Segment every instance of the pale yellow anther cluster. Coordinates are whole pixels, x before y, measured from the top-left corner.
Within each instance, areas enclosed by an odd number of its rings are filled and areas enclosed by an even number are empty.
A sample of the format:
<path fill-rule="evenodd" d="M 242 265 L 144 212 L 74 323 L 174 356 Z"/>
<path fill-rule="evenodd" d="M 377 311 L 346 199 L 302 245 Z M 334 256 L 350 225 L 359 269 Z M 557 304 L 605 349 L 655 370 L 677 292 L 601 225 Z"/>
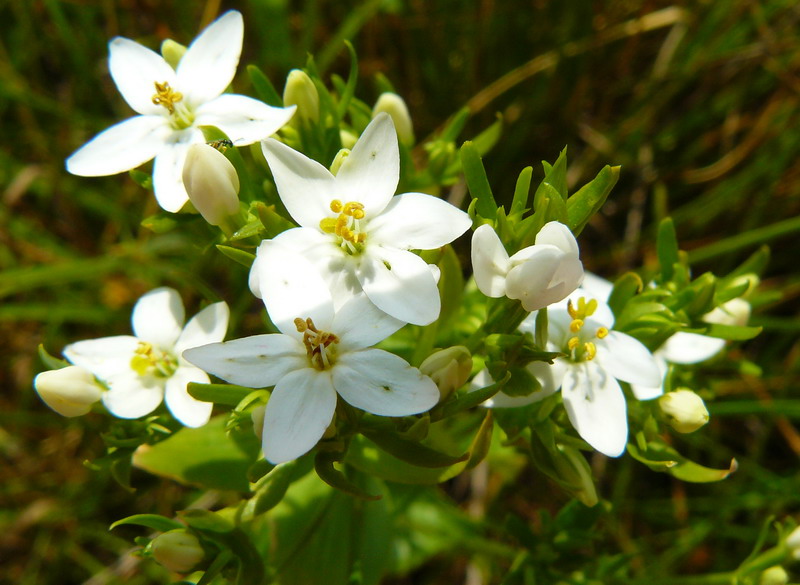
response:
<path fill-rule="evenodd" d="M 297 317 L 294 321 L 297 331 L 303 333 L 303 340 L 309 360 L 316 369 L 323 370 L 328 368 L 332 365 L 335 354 L 335 347 L 330 347 L 339 342 L 339 338 L 334 333 L 323 331 L 319 331 L 314 324 L 311 318 L 304 319 Z"/>
<path fill-rule="evenodd" d="M 152 97 L 152 103 L 157 106 L 159 105 L 165 107 L 171 115 L 175 113 L 175 103 L 181 101 L 183 98 L 183 94 L 175 91 L 171 88 L 168 82 L 165 81 L 161 83 L 155 82 L 156 93 Z"/>
<path fill-rule="evenodd" d="M 320 229 L 325 232 L 334 234 L 341 238 L 341 246 L 351 253 L 358 251 L 358 245 L 363 244 L 366 240 L 366 233 L 361 230 L 360 221 L 365 218 L 364 205 L 358 202 L 352 202 L 342 203 L 342 201 L 336 199 L 330 202 L 330 210 L 339 214 L 337 218 L 325 218 L 320 221 Z"/>
<path fill-rule="evenodd" d="M 163 377 L 170 377 L 175 371 L 178 365 L 174 356 L 154 348 L 152 344 L 144 341 L 140 341 L 130 362 L 130 366 L 139 376 L 152 375 Z"/>
<path fill-rule="evenodd" d="M 585 319 L 594 314 L 598 306 L 597 300 L 592 299 L 587 302 L 585 297 L 578 298 L 577 307 L 573 305 L 572 300 L 568 301 L 567 310 L 572 320 L 569 327 L 572 333 L 578 334 L 585 325 Z M 577 361 L 584 360 L 592 360 L 596 356 L 597 350 L 596 345 L 591 341 L 587 341 L 582 344 L 579 336 L 575 335 L 568 340 L 567 345 L 572 355 L 573 360 Z M 595 332 L 594 337 L 601 339 L 605 338 L 609 332 L 607 328 L 601 326 Z"/>

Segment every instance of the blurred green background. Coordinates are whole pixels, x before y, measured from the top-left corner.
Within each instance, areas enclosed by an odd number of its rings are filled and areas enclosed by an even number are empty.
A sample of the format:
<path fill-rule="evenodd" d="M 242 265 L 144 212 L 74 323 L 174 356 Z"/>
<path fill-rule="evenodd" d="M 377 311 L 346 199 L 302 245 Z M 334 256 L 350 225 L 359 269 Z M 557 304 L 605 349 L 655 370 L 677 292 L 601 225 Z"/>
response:
<path fill-rule="evenodd" d="M 622 164 L 622 177 L 605 207 L 580 237 L 585 266 L 607 277 L 654 262 L 653 239 L 658 220 L 670 213 L 697 276 L 708 269 L 722 275 L 766 243 L 773 251 L 752 320 L 765 332 L 736 352 L 748 365 L 715 362 L 708 367 L 708 385 L 717 397 L 709 427 L 682 441 L 681 449 L 708 465 L 725 466 L 736 456 L 741 470 L 720 485 L 683 485 L 629 460 L 595 462 L 602 494 L 615 508 L 599 518 L 601 539 L 588 542 L 575 564 L 617 554 L 643 576 L 733 569 L 747 554 L 764 520 L 798 513 L 800 436 L 794 425 L 800 417 L 800 269 L 798 263 L 800 220 L 800 113 L 800 5 L 790 0 L 667 3 L 660 1 L 430 0 L 181 2 L 177 0 L 2 0 L 0 14 L 0 362 L 0 582 L 18 585 L 148 583 L 170 582 L 167 572 L 126 555 L 137 530 L 106 530 L 113 520 L 139 511 L 171 515 L 200 496 L 224 504 L 227 495 L 190 493 L 170 482 L 135 474 L 135 493 L 126 493 L 105 474 L 91 471 L 81 464 L 104 453 L 97 435 L 107 422 L 96 416 L 66 421 L 46 408 L 31 389 L 31 378 L 43 368 L 35 352 L 41 342 L 55 355 L 70 341 L 129 332 L 130 307 L 142 293 L 159 284 L 180 288 L 191 315 L 201 299 L 222 295 L 233 304 L 241 330 L 258 330 L 259 309 L 246 287 L 246 274 L 183 235 L 156 235 L 139 226 L 142 218 L 158 210 L 151 195 L 125 176 L 84 179 L 66 174 L 63 160 L 99 131 L 132 114 L 107 74 L 107 41 L 124 35 L 155 49 L 168 36 L 186 44 L 222 11 L 233 7 L 244 13 L 246 30 L 242 64 L 257 63 L 280 89 L 288 69 L 302 67 L 311 52 L 325 76 L 348 71 L 343 39 L 351 39 L 360 58 L 358 97 L 371 104 L 377 97 L 375 75 L 384 74 L 407 100 L 420 142 L 465 104 L 474 114 L 461 138 L 468 139 L 502 115 L 504 136 L 484 161 L 497 198 L 509 200 L 520 169 L 554 158 L 568 146 L 571 185 L 582 185 L 605 164 Z M 559 510 L 566 497 L 540 476 L 525 477 L 514 491 L 484 495 L 487 531 L 514 515 L 543 533 L 536 509 Z M 468 582 L 469 553 L 449 549 L 397 584 Z M 456 483 L 446 489 L 466 509 L 473 501 Z M 253 94 L 242 66 L 233 89 Z"/>

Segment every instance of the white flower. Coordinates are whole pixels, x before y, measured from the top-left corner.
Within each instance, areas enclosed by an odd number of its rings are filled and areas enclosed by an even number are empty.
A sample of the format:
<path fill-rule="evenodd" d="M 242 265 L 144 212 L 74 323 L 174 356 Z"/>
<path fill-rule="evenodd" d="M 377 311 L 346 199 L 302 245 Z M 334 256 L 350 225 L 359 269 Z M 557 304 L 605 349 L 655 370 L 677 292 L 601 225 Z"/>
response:
<path fill-rule="evenodd" d="M 233 79 L 241 52 L 243 36 L 243 19 L 239 12 L 229 11 L 204 30 L 189 47 L 175 70 L 159 54 L 127 38 L 116 37 L 109 44 L 109 69 L 114 82 L 125 100 L 139 115 L 124 121 L 104 131 L 72 155 L 66 162 L 67 171 L 80 176 L 100 176 L 116 174 L 135 168 L 155 157 L 153 176 L 155 195 L 160 206 L 170 212 L 178 212 L 188 199 L 182 180 L 183 165 L 189 145 L 205 141 L 200 126 L 216 126 L 240 145 L 251 144 L 272 134 L 287 122 L 294 112 L 294 108 L 274 108 L 249 97 L 223 93 Z"/>
<path fill-rule="evenodd" d="M 224 302 L 215 303 L 202 310 L 184 326 L 184 308 L 178 293 L 170 288 L 163 287 L 148 292 L 137 301 L 132 314 L 132 323 L 135 336 L 118 336 L 82 341 L 68 345 L 64 350 L 64 355 L 70 362 L 91 372 L 110 387 L 102 396 L 103 403 L 112 414 L 121 418 L 138 418 L 155 410 L 163 400 L 177 420 L 188 427 L 200 427 L 208 421 L 213 404 L 196 400 L 187 393 L 188 382 L 209 383 L 206 373 L 181 358 L 181 352 L 189 348 L 224 339 L 230 311 Z"/>
<path fill-rule="evenodd" d="M 77 366 L 69 366 L 60 369 L 41 372 L 34 380 L 34 386 L 37 392 L 44 402 L 52 409 L 63 416 L 70 417 L 80 416 L 89 412 L 93 404 L 101 399 L 104 390 L 96 381 L 91 372 Z"/>
<path fill-rule="evenodd" d="M 263 280 L 261 288 L 270 318 L 282 333 L 260 335 L 195 348 L 183 352 L 187 360 L 231 383 L 256 388 L 274 386 L 266 408 L 263 429 L 263 451 L 267 459 L 276 464 L 297 458 L 312 449 L 323 435 L 333 419 L 338 396 L 357 408 L 382 416 L 405 416 L 426 411 L 437 403 L 440 394 L 433 381 L 398 356 L 371 346 L 400 328 L 404 324 L 379 310 L 362 294 L 351 296 L 338 310 L 325 283 L 309 261 L 273 241 L 262 245 L 259 257 L 282 276 Z"/>
<path fill-rule="evenodd" d="M 423 325 L 434 321 L 439 316 L 440 304 L 435 270 L 409 249 L 438 249 L 467 230 L 471 223 L 468 215 L 439 198 L 419 193 L 408 193 L 392 197 L 399 181 L 399 152 L 396 133 L 390 117 L 381 113 L 368 126 L 335 176 L 323 166 L 275 140 L 269 139 L 262 142 L 263 150 L 273 174 L 280 196 L 292 218 L 301 226 L 281 233 L 275 240 L 305 256 L 315 264 L 328 284 L 337 308 L 351 296 L 362 291 L 381 310 L 405 322 Z M 251 288 L 256 296 L 262 297 L 260 286 L 279 272 L 269 266 L 259 251 L 251 272 Z"/>
<path fill-rule="evenodd" d="M 628 432 L 626 404 L 624 394 L 617 380 L 654 386 L 661 379 L 658 365 L 649 350 L 637 340 L 630 336 L 612 329 L 614 318 L 610 308 L 579 289 L 566 302 L 548 308 L 548 351 L 564 352 L 565 356 L 557 358 L 552 366 L 544 362 L 533 362 L 528 368 L 541 384 L 542 389 L 526 397 L 509 397 L 501 393 L 495 396 L 491 406 L 496 407 L 522 406 L 542 399 L 560 389 L 570 422 L 582 438 L 598 451 L 612 457 L 620 456 L 625 450 Z M 536 314 L 531 314 L 520 326 L 521 331 L 534 332 Z"/>
<path fill-rule="evenodd" d="M 208 144 L 201 143 L 191 145 L 188 150 L 183 172 L 183 181 L 189 197 L 197 210 L 209 224 L 218 226 L 224 224 L 229 217 L 239 212 L 239 202 L 238 195 L 240 184 L 236 170 L 224 154 Z"/>
<path fill-rule="evenodd" d="M 493 298 L 505 296 L 512 299 L 519 299 L 526 311 L 535 311 L 564 299 L 580 285 L 584 274 L 577 243 L 571 231 L 564 225 L 558 222 L 548 222 L 537 234 L 534 245 L 522 249 L 510 257 L 493 228 L 487 224 L 479 226 L 473 234 L 471 253 L 474 276 L 477 286 L 482 293 Z"/>

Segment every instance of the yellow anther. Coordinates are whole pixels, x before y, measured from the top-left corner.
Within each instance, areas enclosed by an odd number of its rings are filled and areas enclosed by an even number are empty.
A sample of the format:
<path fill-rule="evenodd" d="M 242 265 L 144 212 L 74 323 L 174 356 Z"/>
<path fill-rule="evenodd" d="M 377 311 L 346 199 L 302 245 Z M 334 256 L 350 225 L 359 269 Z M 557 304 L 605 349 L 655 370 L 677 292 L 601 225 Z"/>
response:
<path fill-rule="evenodd" d="M 323 232 L 328 233 L 336 233 L 337 219 L 335 218 L 325 218 L 320 221 L 320 228 Z"/>
<path fill-rule="evenodd" d="M 595 344 L 591 342 L 586 342 L 584 345 L 584 351 L 586 360 L 592 360 L 596 356 L 597 350 Z"/>
<path fill-rule="evenodd" d="M 602 339 L 606 337 L 608 335 L 609 331 L 606 327 L 599 327 L 596 332 L 596 334 L 595 334 L 597 338 Z"/>
<path fill-rule="evenodd" d="M 344 205 L 343 214 L 354 217 L 354 219 L 362 219 L 364 216 L 363 208 L 363 204 L 356 202 L 349 202 Z"/>
<path fill-rule="evenodd" d="M 331 201 L 330 206 L 331 211 L 335 213 L 341 213 L 343 209 L 343 205 L 341 201 L 337 199 Z"/>
<path fill-rule="evenodd" d="M 334 348 L 329 346 L 339 343 L 339 338 L 334 333 L 318 330 L 310 318 L 304 320 L 297 317 L 294 321 L 296 327 L 299 332 L 303 333 L 303 342 L 306 348 L 309 359 L 312 365 L 319 370 L 327 369 L 331 364 L 335 354 Z"/>
<path fill-rule="evenodd" d="M 365 217 L 364 204 L 354 201 L 344 203 L 340 200 L 336 199 L 331 201 L 330 208 L 333 212 L 340 214 L 335 218 L 323 218 L 320 222 L 320 229 L 326 233 L 331 233 L 341 238 L 340 244 L 345 251 L 351 254 L 359 252 L 358 244 L 363 244 L 366 240 L 366 234 L 362 230 L 360 223 Z"/>
<path fill-rule="evenodd" d="M 573 350 L 579 345 L 580 341 L 578 337 L 576 336 L 577 337 L 573 337 L 568 340 L 568 349 Z"/>
<path fill-rule="evenodd" d="M 294 323 L 298 332 L 304 332 L 309 329 L 307 324 L 303 319 L 299 318 L 295 318 Z"/>
<path fill-rule="evenodd" d="M 353 218 L 356 219 L 362 219 L 365 217 L 365 213 L 362 207 L 358 209 L 354 209 L 352 213 Z"/>
<path fill-rule="evenodd" d="M 576 318 L 571 322 L 569 327 L 571 332 L 576 333 L 580 331 L 584 324 L 584 322 L 582 319 L 578 319 Z"/>
<path fill-rule="evenodd" d="M 153 95 L 151 99 L 153 104 L 163 106 L 172 114 L 175 112 L 175 104 L 183 99 L 183 95 L 179 92 L 173 91 L 168 82 L 165 81 L 161 83 L 155 81 L 156 94 Z"/>
<path fill-rule="evenodd" d="M 355 242 L 353 243 L 364 243 L 366 239 L 366 233 L 360 232 L 362 233 L 357 234 L 357 237 Z"/>
<path fill-rule="evenodd" d="M 573 320 L 585 320 L 585 318 L 594 314 L 598 306 L 597 300 L 593 299 L 587 302 L 585 298 L 583 297 L 578 299 L 577 308 L 573 305 L 571 300 L 568 301 L 567 309 L 570 316 Z"/>

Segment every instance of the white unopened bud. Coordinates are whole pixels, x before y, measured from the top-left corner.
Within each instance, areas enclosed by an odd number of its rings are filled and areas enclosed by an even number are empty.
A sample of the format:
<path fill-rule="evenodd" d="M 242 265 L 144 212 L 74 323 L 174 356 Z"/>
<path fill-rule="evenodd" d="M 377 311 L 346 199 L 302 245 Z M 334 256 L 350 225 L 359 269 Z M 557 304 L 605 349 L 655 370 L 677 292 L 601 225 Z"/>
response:
<path fill-rule="evenodd" d="M 63 416 L 70 417 L 75 417 L 83 415 L 89 412 L 93 404 L 101 399 L 103 390 L 89 371 L 77 366 L 69 366 L 61 369 L 46 371 L 38 374 L 34 380 L 34 386 L 37 392 L 44 402 L 52 409 Z"/>
<path fill-rule="evenodd" d="M 759 579 L 759 585 L 786 585 L 789 581 L 789 577 L 785 569 L 778 565 L 766 569 L 761 575 Z"/>
<path fill-rule="evenodd" d="M 785 542 L 786 546 L 792 554 L 792 558 L 796 560 L 800 560 L 800 525 L 790 533 Z"/>
<path fill-rule="evenodd" d="M 204 559 L 205 553 L 197 537 L 180 528 L 157 536 L 150 544 L 150 549 L 156 561 L 169 570 L 178 573 L 189 573 Z"/>
<path fill-rule="evenodd" d="M 373 109 L 372 115 L 374 119 L 379 113 L 383 112 L 387 113 L 391 117 L 395 127 L 399 141 L 408 146 L 413 145 L 415 141 L 413 126 L 410 114 L 405 101 L 396 93 L 386 92 L 380 95 Z"/>
<path fill-rule="evenodd" d="M 173 69 L 177 69 L 179 62 L 183 57 L 187 50 L 187 47 L 171 39 L 165 39 L 161 45 L 161 53 L 164 59 Z"/>
<path fill-rule="evenodd" d="M 298 69 L 294 69 L 289 72 L 284 90 L 283 99 L 285 107 L 296 105 L 297 111 L 292 121 L 306 124 L 311 123 L 316 123 L 319 119 L 319 93 L 314 83 L 311 79 L 304 71 Z"/>
<path fill-rule="evenodd" d="M 331 165 L 330 169 L 331 173 L 336 176 L 343 163 L 347 158 L 351 152 L 348 148 L 341 148 L 337 153 Z"/>
<path fill-rule="evenodd" d="M 430 377 L 440 390 L 440 400 L 444 400 L 467 382 L 472 370 L 472 358 L 468 349 L 463 346 L 454 346 L 434 352 L 419 365 L 420 372 Z"/>
<path fill-rule="evenodd" d="M 710 323 L 726 325 L 746 326 L 750 317 L 751 307 L 748 302 L 740 298 L 735 298 L 730 300 L 703 316 L 703 321 Z"/>
<path fill-rule="evenodd" d="M 679 433 L 690 433 L 698 429 L 707 423 L 709 419 L 709 414 L 701 397 L 689 389 L 680 389 L 661 396 L 658 400 L 659 407 L 667 423 Z"/>
<path fill-rule="evenodd" d="M 342 145 L 343 149 L 352 149 L 355 145 L 359 138 L 354 133 L 347 130 L 340 130 L 340 141 Z"/>
<path fill-rule="evenodd" d="M 261 441 L 263 437 L 264 422 L 265 416 L 266 405 L 260 405 L 251 410 L 251 419 L 253 426 L 253 430 L 256 436 Z"/>
<path fill-rule="evenodd" d="M 239 212 L 239 180 L 235 169 L 228 159 L 218 150 L 207 144 L 193 144 L 188 151 L 183 170 L 183 182 L 192 204 L 209 224 L 217 226 L 221 225 L 231 216 Z"/>

